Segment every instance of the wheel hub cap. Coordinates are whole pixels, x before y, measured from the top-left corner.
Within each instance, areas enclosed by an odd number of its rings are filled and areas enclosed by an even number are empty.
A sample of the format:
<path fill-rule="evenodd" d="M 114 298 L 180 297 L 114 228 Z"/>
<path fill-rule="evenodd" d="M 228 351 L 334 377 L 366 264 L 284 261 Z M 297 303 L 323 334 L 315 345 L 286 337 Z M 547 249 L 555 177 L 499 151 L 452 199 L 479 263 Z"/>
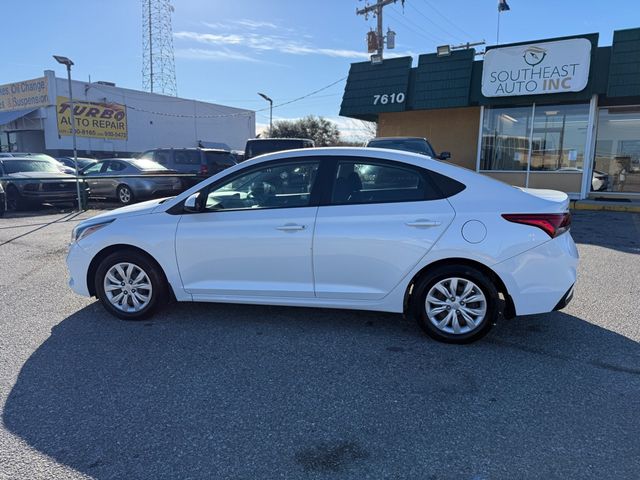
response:
<path fill-rule="evenodd" d="M 487 302 L 483 291 L 473 282 L 467 279 L 456 277 L 451 277 L 439 281 L 431 287 L 427 295 L 425 303 L 425 310 L 430 322 L 437 328 L 445 333 L 458 335 L 468 333 L 476 329 L 481 324 L 485 317 L 487 309 Z"/>
<path fill-rule="evenodd" d="M 153 291 L 151 282 L 145 271 L 133 263 L 123 262 L 114 265 L 108 271 L 104 279 L 104 289 L 107 299 L 114 307 L 123 312 L 134 313 L 143 309 L 148 305 L 151 300 Z"/>

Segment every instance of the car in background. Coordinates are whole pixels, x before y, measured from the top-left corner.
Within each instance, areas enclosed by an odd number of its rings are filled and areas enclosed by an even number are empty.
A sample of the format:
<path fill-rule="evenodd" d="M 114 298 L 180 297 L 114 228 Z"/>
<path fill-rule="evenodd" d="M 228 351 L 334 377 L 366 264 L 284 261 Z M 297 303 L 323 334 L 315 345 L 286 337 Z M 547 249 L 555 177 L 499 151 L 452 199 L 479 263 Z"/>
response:
<path fill-rule="evenodd" d="M 610 178 L 608 174 L 597 170 L 593 170 L 592 176 L 591 191 L 595 192 L 606 191 L 610 188 Z M 582 174 L 583 169 L 576 167 L 562 167 L 556 171 L 563 172 L 573 172 Z"/>
<path fill-rule="evenodd" d="M 171 176 L 175 172 L 151 160 L 132 158 L 116 158 L 101 160 L 79 172 L 89 185 L 91 198 L 110 199 L 115 199 L 124 206 L 138 200 L 159 197 L 167 197 L 174 196 L 183 191 L 183 186 L 179 177 Z"/>
<path fill-rule="evenodd" d="M 306 148 L 311 148 L 315 147 L 313 140 L 300 138 L 259 138 L 257 139 L 250 139 L 246 142 L 244 154 L 244 159 L 246 160 L 264 154 L 287 150 Z"/>
<path fill-rule="evenodd" d="M 0 216 L 1 218 L 4 214 L 6 210 L 6 195 L 1 182 L 0 183 Z"/>
<path fill-rule="evenodd" d="M 238 163 L 235 156 L 230 150 L 206 148 L 197 148 L 161 149 L 147 150 L 138 158 L 155 161 L 168 169 L 181 173 L 196 174 L 201 178 L 195 178 L 190 181 L 186 178 L 183 179 L 186 187 L 194 185 L 204 178 L 214 175 L 225 169 Z"/>
<path fill-rule="evenodd" d="M 499 318 L 545 313 L 564 308 L 572 297 L 577 274 L 578 252 L 569 232 L 571 218 L 567 193 L 548 190 L 518 189 L 478 173 L 420 155 L 401 151 L 363 148 L 319 148 L 269 154 L 238 165 L 169 200 L 153 201 L 105 213 L 79 223 L 74 229 L 67 263 L 70 273 L 69 285 L 78 295 L 97 296 L 108 312 L 127 321 L 146 318 L 173 297 L 179 301 L 238 303 L 353 309 L 410 314 L 428 335 L 443 342 L 468 343 L 484 336 Z"/>
<path fill-rule="evenodd" d="M 378 137 L 369 141 L 366 146 L 370 148 L 383 148 L 400 150 L 423 154 L 435 159 L 446 160 L 451 157 L 451 153 L 446 151 L 437 154 L 430 143 L 426 138 L 418 137 Z"/>
<path fill-rule="evenodd" d="M 24 210 L 34 207 L 40 206 L 45 203 L 56 204 L 74 204 L 77 200 L 77 190 L 75 177 L 61 172 L 51 161 L 34 156 L 24 157 L 5 157 L 0 157 L 0 172 L 1 182 L 6 194 L 6 204 L 8 210 Z M 81 195 L 87 196 L 87 186 L 85 182 L 81 182 Z"/>
<path fill-rule="evenodd" d="M 78 165 L 78 169 L 81 170 L 91 165 L 95 164 L 98 160 L 91 158 L 81 157 L 77 157 Z M 75 163 L 73 157 L 56 157 L 57 162 L 58 161 L 67 167 L 73 170 L 75 175 Z"/>
<path fill-rule="evenodd" d="M 51 162 L 60 172 L 68 174 L 75 175 L 75 168 L 70 168 L 55 158 L 45 154 L 40 153 L 20 152 L 4 152 L 0 154 L 0 158 L 24 158 L 28 157 Z"/>

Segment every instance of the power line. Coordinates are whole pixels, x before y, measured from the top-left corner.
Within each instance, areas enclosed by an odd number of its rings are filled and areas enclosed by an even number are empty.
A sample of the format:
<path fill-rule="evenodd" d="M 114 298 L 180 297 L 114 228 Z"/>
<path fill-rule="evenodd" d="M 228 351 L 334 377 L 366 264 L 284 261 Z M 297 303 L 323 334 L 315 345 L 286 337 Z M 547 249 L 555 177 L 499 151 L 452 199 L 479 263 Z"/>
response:
<path fill-rule="evenodd" d="M 473 38 L 474 36 L 469 33 L 461 28 L 438 10 L 434 5 L 427 0 L 423 0 L 424 2 L 428 6 L 438 15 L 445 21 L 450 25 L 456 29 L 468 38 Z"/>
<path fill-rule="evenodd" d="M 434 26 L 439 30 L 442 30 L 442 25 L 437 23 L 424 13 L 416 7 L 413 3 L 408 3 L 409 7 L 411 8 L 419 15 Z M 460 41 L 465 41 L 463 37 L 460 36 L 449 31 L 446 32 L 453 38 Z"/>
<path fill-rule="evenodd" d="M 395 20 L 403 25 L 410 30 L 419 35 L 424 39 L 437 44 L 443 42 L 443 37 L 437 37 L 424 30 L 418 25 L 407 17 L 403 16 L 399 13 L 392 10 L 390 12 Z M 397 17 L 393 15 L 398 15 Z"/>
<path fill-rule="evenodd" d="M 127 108 L 135 111 L 153 114 L 156 115 L 183 118 L 226 118 L 233 117 L 250 116 L 254 113 L 261 112 L 269 110 L 269 107 L 247 112 L 240 112 L 229 114 L 203 115 L 193 115 L 179 114 L 163 112 L 159 112 L 131 106 L 124 104 Z M 347 75 L 325 86 L 301 96 L 288 101 L 273 105 L 274 109 L 288 105 L 303 100 L 327 89 L 347 79 Z M 96 88 L 100 90 L 97 86 Z"/>

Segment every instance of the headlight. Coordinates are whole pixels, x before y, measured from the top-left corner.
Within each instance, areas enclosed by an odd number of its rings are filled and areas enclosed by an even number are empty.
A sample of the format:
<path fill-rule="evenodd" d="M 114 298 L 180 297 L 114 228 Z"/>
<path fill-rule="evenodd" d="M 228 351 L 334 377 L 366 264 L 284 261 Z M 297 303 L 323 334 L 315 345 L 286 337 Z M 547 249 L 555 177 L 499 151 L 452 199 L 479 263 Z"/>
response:
<path fill-rule="evenodd" d="M 71 239 L 72 243 L 77 242 L 95 232 L 115 221 L 115 219 L 111 219 L 100 223 L 96 223 L 85 225 L 81 224 L 75 227 L 72 232 L 72 237 Z"/>

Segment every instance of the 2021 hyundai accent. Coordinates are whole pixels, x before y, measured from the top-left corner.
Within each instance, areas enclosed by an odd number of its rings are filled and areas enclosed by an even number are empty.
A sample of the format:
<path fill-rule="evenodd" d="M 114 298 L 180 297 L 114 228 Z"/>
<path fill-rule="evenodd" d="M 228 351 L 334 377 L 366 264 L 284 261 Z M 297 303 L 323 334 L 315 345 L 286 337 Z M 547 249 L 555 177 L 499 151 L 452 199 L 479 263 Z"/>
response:
<path fill-rule="evenodd" d="M 558 191 L 518 189 L 471 171 L 405 151 L 365 148 L 296 149 L 262 156 L 227 169 L 173 198 L 146 202 L 103 213 L 76 226 L 67 260 L 71 288 L 81 295 L 98 297 L 107 310 L 121 319 L 137 320 L 147 317 L 169 300 L 356 309 L 411 314 L 429 336 L 444 342 L 467 343 L 484 336 L 495 322 L 502 304 L 505 317 L 549 312 L 564 307 L 572 297 L 579 255 L 569 232 L 568 196 Z"/>

